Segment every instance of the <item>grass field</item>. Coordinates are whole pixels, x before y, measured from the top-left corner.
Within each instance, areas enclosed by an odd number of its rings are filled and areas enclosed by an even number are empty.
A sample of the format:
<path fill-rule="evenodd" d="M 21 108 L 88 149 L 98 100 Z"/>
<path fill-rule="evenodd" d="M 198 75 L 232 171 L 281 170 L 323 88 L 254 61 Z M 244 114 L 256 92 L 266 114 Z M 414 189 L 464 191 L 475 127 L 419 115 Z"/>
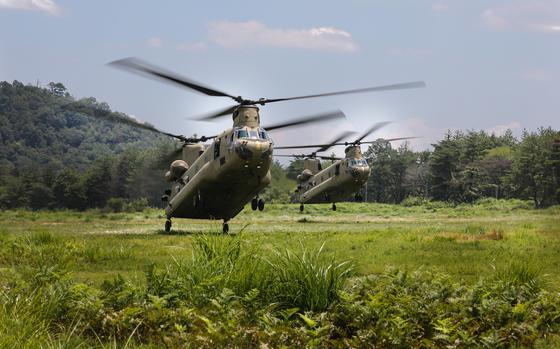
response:
<path fill-rule="evenodd" d="M 335 271 L 332 277 L 341 283 L 332 295 L 306 302 L 290 300 L 279 311 L 295 308 L 300 317 L 269 326 L 277 333 L 248 338 L 247 331 L 266 331 L 257 325 L 264 315 L 247 310 L 247 305 L 239 306 L 258 320 L 239 320 L 239 334 L 232 329 L 211 330 L 207 317 L 200 326 L 207 332 L 197 340 L 183 338 L 180 333 L 192 333 L 177 321 L 173 330 L 154 333 L 145 317 L 141 325 L 130 324 L 109 329 L 99 325 L 81 325 L 76 316 L 69 320 L 67 313 L 49 318 L 43 333 L 24 333 L 7 344 L 44 343 L 56 347 L 75 346 L 76 342 L 65 337 L 73 329 L 80 332 L 80 344 L 106 346 L 184 346 L 213 346 L 231 342 L 240 345 L 258 345 L 269 341 L 272 346 L 293 345 L 361 346 L 359 340 L 344 342 L 351 334 L 320 333 L 318 310 L 336 313 L 333 307 L 341 306 L 340 292 L 363 294 L 364 282 L 357 289 L 354 282 L 367 279 L 369 289 L 388 286 L 387 281 L 370 284 L 372 278 L 397 281 L 397 275 L 409 275 L 415 289 L 443 282 L 451 288 L 466 289 L 479 287 L 486 280 L 503 280 L 507 278 L 538 284 L 538 290 L 554 297 L 554 314 L 547 325 L 552 338 L 546 339 L 544 345 L 560 344 L 557 336 L 560 323 L 560 301 L 556 303 L 560 286 L 560 207 L 534 211 L 528 202 L 487 200 L 476 205 L 448 206 L 440 202 L 408 207 L 395 205 L 340 203 L 336 212 L 331 211 L 329 205 L 307 205 L 305 213 L 299 214 L 297 205 L 268 205 L 264 212 L 246 210 L 230 222 L 230 236 L 221 236 L 221 222 L 175 219 L 172 234 L 163 233 L 162 210 L 152 209 L 137 213 L 7 211 L 0 213 L 0 283 L 5 286 L 4 298 L 13 303 L 15 294 L 62 282 L 73 290 L 82 286 L 97 296 L 102 304 L 108 304 L 107 285 L 120 282 L 146 295 L 158 294 L 174 312 L 179 306 L 170 307 L 171 291 L 153 291 L 154 278 L 178 288 L 187 286 L 173 284 L 184 277 L 198 287 L 188 292 L 201 292 L 209 301 L 229 290 L 237 297 L 247 296 L 248 291 L 260 288 L 260 309 L 268 309 L 284 293 L 297 292 L 288 290 L 266 293 L 266 284 L 277 282 L 264 278 L 256 281 L 241 272 L 260 270 L 265 260 L 277 268 L 272 278 L 291 268 L 308 268 L 328 274 L 343 262 L 339 280 Z M 458 323 L 444 323 L 453 317 L 442 314 L 439 320 L 426 325 L 435 334 L 421 333 L 434 342 L 404 342 L 383 342 L 377 327 L 374 342 L 381 346 L 440 346 L 448 341 L 469 347 L 469 341 L 460 338 Z M 535 327 L 533 337 L 521 336 L 526 342 L 516 342 L 514 338 L 492 340 L 491 333 L 481 332 L 470 345 L 516 344 L 539 345 L 537 337 L 544 332 Z M 237 273 L 208 291 L 207 282 L 191 281 L 198 271 L 218 278 L 233 271 Z M 211 260 L 208 250 L 228 255 L 227 264 L 207 265 L 198 259 L 203 252 L 203 261 Z M 194 296 L 181 296 L 181 305 L 188 304 L 188 309 L 207 309 L 209 305 Z M 0 318 L 0 336 L 15 324 Z M 317 332 L 289 334 L 297 325 Z M 113 312 L 140 305 L 131 300 L 123 309 L 110 305 Z M 407 337 L 406 326 L 402 324 L 404 333 L 386 335 L 394 339 Z M 287 274 L 281 288 L 296 283 Z M 18 308 L 4 308 L 6 318 Z M 238 266 L 244 255 L 248 264 L 238 270 Z M 283 341 L 277 338 L 282 332 L 292 339 Z M 30 285 L 42 277 L 47 281 L 38 285 Z M 328 323 L 338 329 L 337 318 Z M 393 319 L 392 326 L 398 328 L 398 320 Z M 436 335 L 442 326 L 448 329 Z M 203 263 L 207 269 L 198 270 Z M 97 294 L 106 291 L 104 298 Z M 120 333 L 117 328 L 129 329 Z M 292 251 L 297 261 L 286 250 Z M 250 262 L 260 258 L 261 263 Z"/>

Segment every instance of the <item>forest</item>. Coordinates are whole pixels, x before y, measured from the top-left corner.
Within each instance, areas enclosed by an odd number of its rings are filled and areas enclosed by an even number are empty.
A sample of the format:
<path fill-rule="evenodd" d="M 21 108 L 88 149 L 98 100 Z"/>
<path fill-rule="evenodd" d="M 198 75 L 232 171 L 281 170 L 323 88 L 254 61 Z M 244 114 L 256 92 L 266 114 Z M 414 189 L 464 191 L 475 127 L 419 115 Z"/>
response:
<path fill-rule="evenodd" d="M 5 81 L 0 83 L 0 208 L 71 209 L 105 208 L 114 211 L 142 209 L 147 206 L 160 207 L 160 195 L 167 188 L 163 175 L 170 161 L 169 154 L 182 145 L 150 130 L 136 127 L 137 121 L 124 113 L 112 111 L 109 105 L 92 98 L 75 99 L 62 83 L 50 83 L 46 88 Z M 560 203 L 560 132 L 549 127 L 542 127 L 535 131 L 524 130 L 519 140 L 510 130 L 501 135 L 490 134 L 484 131 L 450 131 L 434 144 L 432 150 L 416 151 L 407 144 L 396 147 L 387 142 L 379 141 L 365 150 L 372 172 L 364 192 L 365 201 L 409 205 L 418 205 L 430 200 L 445 201 L 453 204 L 468 203 L 484 198 L 513 198 L 531 200 L 538 209 Z M 302 160 L 293 160 L 286 168 L 276 161 L 272 167 L 273 182 L 263 197 L 270 202 L 288 203 L 297 176 L 302 168 Z"/>

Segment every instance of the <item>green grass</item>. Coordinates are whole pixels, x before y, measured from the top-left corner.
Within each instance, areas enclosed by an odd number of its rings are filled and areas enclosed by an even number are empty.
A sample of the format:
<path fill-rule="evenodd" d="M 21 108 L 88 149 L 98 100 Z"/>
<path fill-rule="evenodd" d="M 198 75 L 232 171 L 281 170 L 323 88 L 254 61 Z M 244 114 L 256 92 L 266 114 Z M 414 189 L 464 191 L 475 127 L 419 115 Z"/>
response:
<path fill-rule="evenodd" d="M 559 344 L 560 303 L 557 298 L 560 285 L 560 207 L 534 211 L 528 202 L 485 200 L 475 205 L 450 206 L 444 203 L 424 203 L 409 206 L 341 203 L 335 213 L 326 205 L 308 205 L 301 215 L 297 205 L 267 205 L 264 212 L 245 210 L 230 223 L 231 236 L 221 236 L 221 222 L 175 219 L 172 234 L 164 234 L 162 210 L 153 209 L 138 213 L 4 211 L 0 213 L 0 288 L 3 306 L 0 315 L 0 347 L 29 346 L 74 347 L 78 345 L 111 347 L 136 346 L 215 346 L 233 341 L 239 346 L 254 346 L 259 341 L 276 346 L 342 345 L 336 338 L 347 338 L 346 345 L 360 346 L 366 343 L 402 347 L 418 345 L 413 338 L 424 338 L 437 347 L 460 341 L 464 346 L 494 346 L 517 343 L 511 332 L 525 341 L 518 344 L 543 346 Z M 478 327 L 477 331 L 461 319 L 471 317 Z M 479 309 L 476 315 L 464 313 L 464 308 Z M 545 332 L 549 336 L 544 342 L 537 339 Z M 355 318 L 346 318 L 341 314 L 355 314 Z M 425 304 L 424 314 L 416 304 Z"/>

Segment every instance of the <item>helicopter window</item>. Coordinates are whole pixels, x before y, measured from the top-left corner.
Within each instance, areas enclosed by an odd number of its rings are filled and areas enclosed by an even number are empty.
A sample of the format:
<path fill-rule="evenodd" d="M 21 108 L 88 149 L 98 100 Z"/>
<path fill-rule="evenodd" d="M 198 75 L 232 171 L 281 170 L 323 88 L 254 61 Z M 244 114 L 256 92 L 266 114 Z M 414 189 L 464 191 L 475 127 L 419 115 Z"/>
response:
<path fill-rule="evenodd" d="M 257 131 L 253 130 L 251 130 L 250 132 L 249 130 L 250 139 L 258 139 L 259 137 L 259 135 Z"/>
<path fill-rule="evenodd" d="M 264 139 L 264 140 L 268 139 L 268 137 L 266 131 L 263 129 L 259 129 L 259 137 L 260 139 Z"/>
<path fill-rule="evenodd" d="M 238 129 L 236 132 L 236 137 L 239 138 L 248 138 L 248 132 L 244 129 Z"/>

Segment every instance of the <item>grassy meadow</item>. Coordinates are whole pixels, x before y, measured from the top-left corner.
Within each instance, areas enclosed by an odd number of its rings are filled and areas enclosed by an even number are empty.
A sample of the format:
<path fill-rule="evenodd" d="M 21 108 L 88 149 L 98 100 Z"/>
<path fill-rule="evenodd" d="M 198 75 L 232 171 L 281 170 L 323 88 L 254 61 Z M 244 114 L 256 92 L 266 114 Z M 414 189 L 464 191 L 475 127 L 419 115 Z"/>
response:
<path fill-rule="evenodd" d="M 0 346 L 7 347 L 162 347 L 267 346 L 350 347 L 472 347 L 549 346 L 560 345 L 560 207 L 534 211 L 530 202 L 485 200 L 473 205 L 452 206 L 436 202 L 408 206 L 398 205 L 340 203 L 335 213 L 326 205 L 308 205 L 301 215 L 297 205 L 269 204 L 263 212 L 246 209 L 230 223 L 230 236 L 221 235 L 221 222 L 174 219 L 172 233 L 164 233 L 162 210 L 153 209 L 135 213 L 109 213 L 101 211 L 5 211 L 0 213 L 0 285 L 3 304 L 0 313 Z"/>

